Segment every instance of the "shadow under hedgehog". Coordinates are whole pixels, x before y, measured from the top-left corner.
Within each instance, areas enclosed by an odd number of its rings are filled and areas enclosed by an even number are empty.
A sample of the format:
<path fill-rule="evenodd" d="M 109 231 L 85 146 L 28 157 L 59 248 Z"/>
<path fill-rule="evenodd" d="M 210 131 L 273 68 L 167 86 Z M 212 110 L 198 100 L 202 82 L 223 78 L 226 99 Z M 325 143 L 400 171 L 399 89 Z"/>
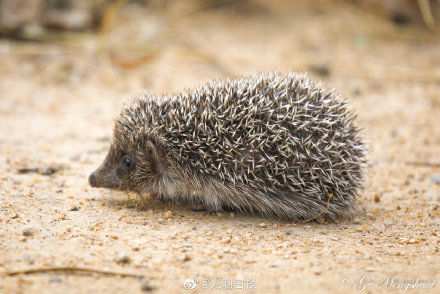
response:
<path fill-rule="evenodd" d="M 115 123 L 113 140 L 108 155 L 100 167 L 89 176 L 90 186 L 137 192 L 141 195 L 148 193 L 161 200 L 190 203 L 193 207 L 201 206 L 212 211 L 232 210 L 294 220 L 312 219 L 319 215 L 329 220 L 352 215 L 355 208 L 355 201 L 362 189 L 365 176 L 366 148 L 355 121 L 356 117 L 339 95 L 326 89 L 320 84 L 315 84 L 303 74 L 291 73 L 286 74 L 269 73 L 234 79 L 214 81 L 194 90 L 164 97 L 145 95 L 124 107 Z"/>

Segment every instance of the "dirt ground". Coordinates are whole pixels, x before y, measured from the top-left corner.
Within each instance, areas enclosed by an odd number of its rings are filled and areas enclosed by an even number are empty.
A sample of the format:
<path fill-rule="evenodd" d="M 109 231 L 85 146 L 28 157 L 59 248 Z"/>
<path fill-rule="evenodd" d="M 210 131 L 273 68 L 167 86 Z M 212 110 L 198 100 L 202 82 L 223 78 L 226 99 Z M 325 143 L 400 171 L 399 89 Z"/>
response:
<path fill-rule="evenodd" d="M 193 12 L 187 7 L 166 11 L 143 11 L 132 5 L 123 9 L 109 35 L 99 38 L 91 34 L 80 34 L 50 43 L 0 40 L 0 293 L 213 293 L 224 291 L 263 293 L 440 293 L 440 33 L 431 31 L 419 24 L 397 25 L 389 21 L 381 11 L 354 6 L 351 1 L 299 1 L 294 4 L 277 1 L 277 5 L 258 7 L 243 16 L 224 8 Z M 359 203 L 359 212 L 354 219 L 329 224 L 309 223 L 294 223 L 230 213 L 212 215 L 150 200 L 143 209 L 125 196 L 89 187 L 86 178 L 102 161 L 108 148 L 114 119 L 124 102 L 145 90 L 159 94 L 193 87 L 213 78 L 271 70 L 286 71 L 309 71 L 312 77 L 338 89 L 356 109 L 363 132 L 370 144 L 368 178 Z M 54 267 L 84 268 L 90 271 L 45 271 Z M 196 277 L 195 290 L 184 290 L 184 281 Z"/>

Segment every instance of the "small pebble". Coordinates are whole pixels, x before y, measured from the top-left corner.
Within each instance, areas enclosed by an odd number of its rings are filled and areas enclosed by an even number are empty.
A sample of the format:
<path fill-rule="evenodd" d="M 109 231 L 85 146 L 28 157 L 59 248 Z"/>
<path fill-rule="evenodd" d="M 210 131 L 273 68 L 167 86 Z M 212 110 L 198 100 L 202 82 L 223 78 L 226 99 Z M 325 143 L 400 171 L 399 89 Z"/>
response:
<path fill-rule="evenodd" d="M 165 218 L 167 219 L 171 218 L 173 214 L 172 213 L 171 211 L 167 211 L 164 215 Z"/>
<path fill-rule="evenodd" d="M 312 272 L 316 275 L 320 275 L 322 273 L 322 269 L 318 267 L 314 268 L 313 268 Z"/>
<path fill-rule="evenodd" d="M 13 219 L 19 218 L 19 214 L 17 212 L 15 215 L 10 218 Z"/>
<path fill-rule="evenodd" d="M 399 244 L 409 244 L 409 239 L 407 238 L 399 238 Z"/>
<path fill-rule="evenodd" d="M 49 282 L 52 283 L 61 283 L 62 281 L 61 277 L 57 275 L 56 276 L 50 277 Z"/>
<path fill-rule="evenodd" d="M 369 220 L 376 220 L 376 218 L 373 214 L 369 213 L 366 214 L 366 215 Z"/>
<path fill-rule="evenodd" d="M 261 228 L 265 228 L 268 226 L 264 223 L 260 223 L 259 227 Z"/>
<path fill-rule="evenodd" d="M 430 175 L 430 180 L 435 183 L 438 184 L 440 184 L 440 175 L 432 175 L 431 177 Z"/>
<path fill-rule="evenodd" d="M 291 231 L 290 230 L 286 230 L 285 233 L 287 235 L 291 235 Z"/>
<path fill-rule="evenodd" d="M 150 292 L 154 290 L 154 287 L 151 286 L 145 283 L 141 286 L 141 290 L 144 292 Z"/>
<path fill-rule="evenodd" d="M 376 202 L 376 203 L 380 202 L 381 199 L 380 194 L 375 194 L 374 197 L 374 202 Z"/>
<path fill-rule="evenodd" d="M 34 230 L 31 228 L 27 228 L 23 230 L 22 235 L 26 237 L 30 237 L 34 235 Z"/>
<path fill-rule="evenodd" d="M 64 187 L 65 185 L 65 180 L 63 179 L 59 181 L 58 181 L 57 185 L 59 186 L 57 187 Z"/>
<path fill-rule="evenodd" d="M 121 264 L 125 265 L 131 263 L 131 258 L 127 255 L 123 255 L 119 257 L 116 260 L 117 263 L 120 264 Z"/>
<path fill-rule="evenodd" d="M 28 255 L 24 255 L 24 259 L 29 265 L 33 265 L 35 263 L 34 260 L 31 259 Z"/>
<path fill-rule="evenodd" d="M 187 254 L 186 253 L 184 254 L 181 256 L 180 255 L 179 261 L 184 261 L 182 262 L 190 261 L 191 259 L 191 257 Z"/>

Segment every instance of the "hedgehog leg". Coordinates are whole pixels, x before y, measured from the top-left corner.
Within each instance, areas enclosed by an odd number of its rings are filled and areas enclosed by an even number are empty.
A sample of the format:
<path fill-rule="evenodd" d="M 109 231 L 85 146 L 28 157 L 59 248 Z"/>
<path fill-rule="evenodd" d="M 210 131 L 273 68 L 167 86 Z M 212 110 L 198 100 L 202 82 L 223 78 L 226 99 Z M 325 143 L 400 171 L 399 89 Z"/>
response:
<path fill-rule="evenodd" d="M 191 210 L 196 211 L 206 211 L 209 209 L 202 203 L 194 203 L 192 204 L 191 205 Z"/>
<path fill-rule="evenodd" d="M 205 212 L 212 213 L 219 212 L 219 210 L 214 207 L 210 205 L 208 205 L 202 202 L 197 202 L 195 203 L 191 203 L 190 206 L 192 211 Z"/>
<path fill-rule="evenodd" d="M 218 212 L 216 208 L 215 210 L 215 207 L 205 202 L 203 197 L 199 196 L 200 197 L 196 197 L 190 200 L 190 204 L 191 210 L 196 211 L 204 211 L 210 213 L 214 212 Z"/>

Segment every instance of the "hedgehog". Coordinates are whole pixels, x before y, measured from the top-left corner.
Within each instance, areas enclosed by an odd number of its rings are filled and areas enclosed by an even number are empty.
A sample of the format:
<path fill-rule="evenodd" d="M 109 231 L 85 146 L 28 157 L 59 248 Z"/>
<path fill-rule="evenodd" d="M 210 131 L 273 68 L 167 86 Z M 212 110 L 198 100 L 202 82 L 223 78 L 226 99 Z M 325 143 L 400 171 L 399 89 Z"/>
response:
<path fill-rule="evenodd" d="M 262 73 L 230 79 L 212 81 L 196 89 L 159 97 L 145 93 L 124 107 L 115 122 L 110 150 L 101 166 L 89 176 L 90 186 L 135 192 L 139 195 L 152 195 L 157 199 L 167 202 L 184 203 L 196 210 L 220 211 L 233 211 L 292 220 L 309 220 L 317 217 L 332 220 L 353 215 L 356 209 L 356 201 L 363 188 L 367 149 L 356 122 L 356 116 L 345 100 L 333 90 L 328 90 L 320 83 L 313 83 L 305 73 Z"/>

